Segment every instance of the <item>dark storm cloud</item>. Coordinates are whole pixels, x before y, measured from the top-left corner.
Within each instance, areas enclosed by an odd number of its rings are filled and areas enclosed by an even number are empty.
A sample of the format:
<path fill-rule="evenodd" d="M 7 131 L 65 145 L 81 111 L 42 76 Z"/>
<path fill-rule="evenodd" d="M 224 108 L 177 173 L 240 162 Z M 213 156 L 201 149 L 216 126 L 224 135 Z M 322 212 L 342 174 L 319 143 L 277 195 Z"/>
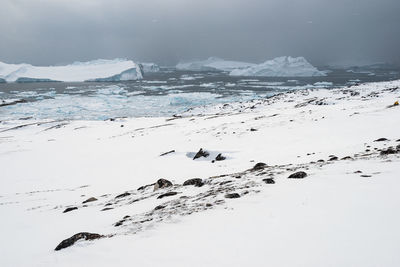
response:
<path fill-rule="evenodd" d="M 0 7 L 0 61 L 13 62 L 27 62 L 37 64 L 57 64 L 80 60 L 121 57 L 172 65 L 181 59 L 198 59 L 214 56 L 230 59 L 260 62 L 281 55 L 304 56 L 316 65 L 345 62 L 400 62 L 400 1 L 396 0 L 254 0 L 204 0 L 200 1 L 180 0 L 79 0 L 2 0 Z"/>

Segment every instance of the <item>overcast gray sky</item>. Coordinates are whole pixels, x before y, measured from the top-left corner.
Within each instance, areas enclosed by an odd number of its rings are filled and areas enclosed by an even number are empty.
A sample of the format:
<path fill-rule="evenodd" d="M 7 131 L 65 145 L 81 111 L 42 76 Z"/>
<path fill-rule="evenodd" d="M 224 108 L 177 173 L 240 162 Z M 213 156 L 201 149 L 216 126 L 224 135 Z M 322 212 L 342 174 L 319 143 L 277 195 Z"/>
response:
<path fill-rule="evenodd" d="M 384 61 L 400 63 L 400 0 L 190 0 L 15 0 L 0 0 L 0 61 L 12 63 L 24 62 L 40 65 L 69 63 L 78 60 L 83 61 L 101 58 L 114 58 L 119 57 L 171 65 L 182 59 L 200 59 L 212 56 L 217 56 L 227 59 L 260 62 L 282 55 L 303 56 L 316 65 L 345 62 L 356 63 Z"/>

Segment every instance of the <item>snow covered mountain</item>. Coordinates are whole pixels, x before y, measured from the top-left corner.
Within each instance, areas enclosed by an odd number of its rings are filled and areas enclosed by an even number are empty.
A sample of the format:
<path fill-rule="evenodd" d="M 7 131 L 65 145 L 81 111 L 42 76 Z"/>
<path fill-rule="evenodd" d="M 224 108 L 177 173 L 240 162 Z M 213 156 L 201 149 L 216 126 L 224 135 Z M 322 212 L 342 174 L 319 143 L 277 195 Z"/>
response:
<path fill-rule="evenodd" d="M 253 66 L 246 68 L 232 70 L 230 73 L 231 76 L 255 76 L 278 77 L 301 77 L 322 76 L 326 76 L 325 72 L 320 71 L 309 63 L 304 57 L 284 57 L 279 57 L 272 60 L 267 61 L 258 65 Z"/>
<path fill-rule="evenodd" d="M 72 82 L 95 81 L 121 81 L 142 79 L 143 77 L 140 67 L 134 61 L 123 59 L 108 60 L 100 59 L 98 60 L 83 62 L 76 62 L 72 64 L 63 66 L 35 66 L 28 64 L 9 64 L 0 62 L 0 78 L 8 82 L 20 82 L 55 81 Z"/>
<path fill-rule="evenodd" d="M 176 69 L 180 70 L 193 71 L 213 71 L 217 70 L 222 71 L 233 71 L 231 70 L 246 68 L 251 67 L 256 65 L 256 64 L 244 62 L 234 61 L 229 61 L 222 59 L 214 57 L 211 57 L 207 59 L 202 61 L 184 62 L 179 63 L 176 67 Z"/>

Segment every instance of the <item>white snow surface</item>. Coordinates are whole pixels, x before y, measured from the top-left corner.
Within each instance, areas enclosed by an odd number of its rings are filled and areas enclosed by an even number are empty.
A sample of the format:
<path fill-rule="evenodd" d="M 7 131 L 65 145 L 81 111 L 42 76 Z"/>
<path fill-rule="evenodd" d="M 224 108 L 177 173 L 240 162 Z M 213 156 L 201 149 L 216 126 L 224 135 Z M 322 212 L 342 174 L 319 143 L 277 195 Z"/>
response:
<path fill-rule="evenodd" d="M 0 62 L 0 77 L 8 82 L 25 81 L 60 81 L 66 82 L 101 81 L 116 81 L 135 80 L 143 78 L 142 73 L 138 65 L 134 62 L 130 60 L 120 59 L 108 60 L 100 59 L 86 62 L 76 62 L 72 64 L 63 66 L 35 66 L 28 64 L 9 64 Z"/>
<path fill-rule="evenodd" d="M 277 77 L 303 77 L 322 76 L 326 76 L 325 72 L 320 71 L 309 63 L 304 57 L 295 57 L 285 56 L 283 57 L 278 57 L 255 66 L 251 66 L 247 68 L 236 69 L 231 71 L 230 74 L 232 76 L 254 76 Z"/>
<path fill-rule="evenodd" d="M 217 70 L 222 71 L 231 71 L 235 69 L 239 69 L 246 68 L 253 66 L 257 65 L 256 64 L 244 62 L 234 61 L 230 61 L 214 57 L 211 57 L 205 60 L 189 62 L 182 62 L 178 64 L 177 63 L 176 69 L 180 70 L 193 71 L 213 71 Z"/>
<path fill-rule="evenodd" d="M 380 155 L 379 150 L 399 146 L 400 128 L 397 122 L 400 114 L 400 107 L 392 104 L 400 99 L 400 80 L 359 85 L 343 89 L 316 89 L 295 91 L 260 100 L 199 108 L 174 117 L 117 119 L 110 121 L 74 121 L 24 120 L 0 122 L 0 236 L 0 266 L 279 266 L 331 266 L 400 267 L 398 248 L 400 238 L 398 206 L 400 202 L 400 154 Z M 53 250 L 61 241 L 77 233 L 87 231 L 111 236 L 93 241 L 79 241 L 72 246 L 59 251 Z M 152 187 L 142 191 L 136 190 L 140 186 L 153 183 L 161 177 L 174 182 L 174 187 L 153 191 Z M 180 186 L 186 179 L 200 177 L 207 183 L 202 187 Z M 211 156 L 197 160 L 190 158 L 201 148 L 208 150 Z M 303 179 L 288 179 L 289 175 L 300 170 L 309 174 Z M 266 162 L 268 167 L 258 171 L 248 171 L 258 162 Z M 222 153 L 227 160 L 210 163 L 217 153 Z M 235 199 L 224 198 L 224 194 L 236 192 L 242 197 Z M 174 190 L 178 195 L 157 199 L 160 195 Z M 73 205 L 79 209 L 66 213 L 62 211 Z M 274 178 L 275 184 L 263 183 L 264 178 Z M 97 201 L 81 204 L 90 197 L 97 197 Z M 120 198 L 115 197 L 125 191 L 131 195 Z M 127 215 L 121 226 L 113 226 Z M 159 155 L 170 150 L 176 151 L 165 156 Z M 388 141 L 373 142 L 384 136 Z M 340 159 L 328 161 L 332 154 Z M 341 160 L 346 155 L 352 159 Z M 161 204 L 164 208 L 153 210 Z"/>

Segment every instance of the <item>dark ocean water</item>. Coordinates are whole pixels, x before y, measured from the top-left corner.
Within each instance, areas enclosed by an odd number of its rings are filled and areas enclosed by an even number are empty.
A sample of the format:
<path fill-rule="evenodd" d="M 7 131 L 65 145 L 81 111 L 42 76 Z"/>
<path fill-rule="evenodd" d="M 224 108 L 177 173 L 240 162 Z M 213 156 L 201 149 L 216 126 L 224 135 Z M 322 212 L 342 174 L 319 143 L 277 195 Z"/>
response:
<path fill-rule="evenodd" d="M 209 105 L 220 103 L 249 100 L 271 96 L 286 91 L 310 88 L 330 88 L 345 87 L 360 83 L 400 79 L 399 70 L 395 68 L 357 69 L 350 70 L 331 69 L 326 77 L 291 78 L 285 77 L 231 77 L 223 72 L 185 72 L 172 69 L 164 69 L 160 72 L 145 75 L 145 79 L 139 81 L 104 83 L 95 82 L 77 83 L 56 83 L 52 82 L 38 83 L 0 83 L 0 120 L 27 118 L 75 119 L 102 120 L 115 117 L 169 116 L 196 106 Z"/>

